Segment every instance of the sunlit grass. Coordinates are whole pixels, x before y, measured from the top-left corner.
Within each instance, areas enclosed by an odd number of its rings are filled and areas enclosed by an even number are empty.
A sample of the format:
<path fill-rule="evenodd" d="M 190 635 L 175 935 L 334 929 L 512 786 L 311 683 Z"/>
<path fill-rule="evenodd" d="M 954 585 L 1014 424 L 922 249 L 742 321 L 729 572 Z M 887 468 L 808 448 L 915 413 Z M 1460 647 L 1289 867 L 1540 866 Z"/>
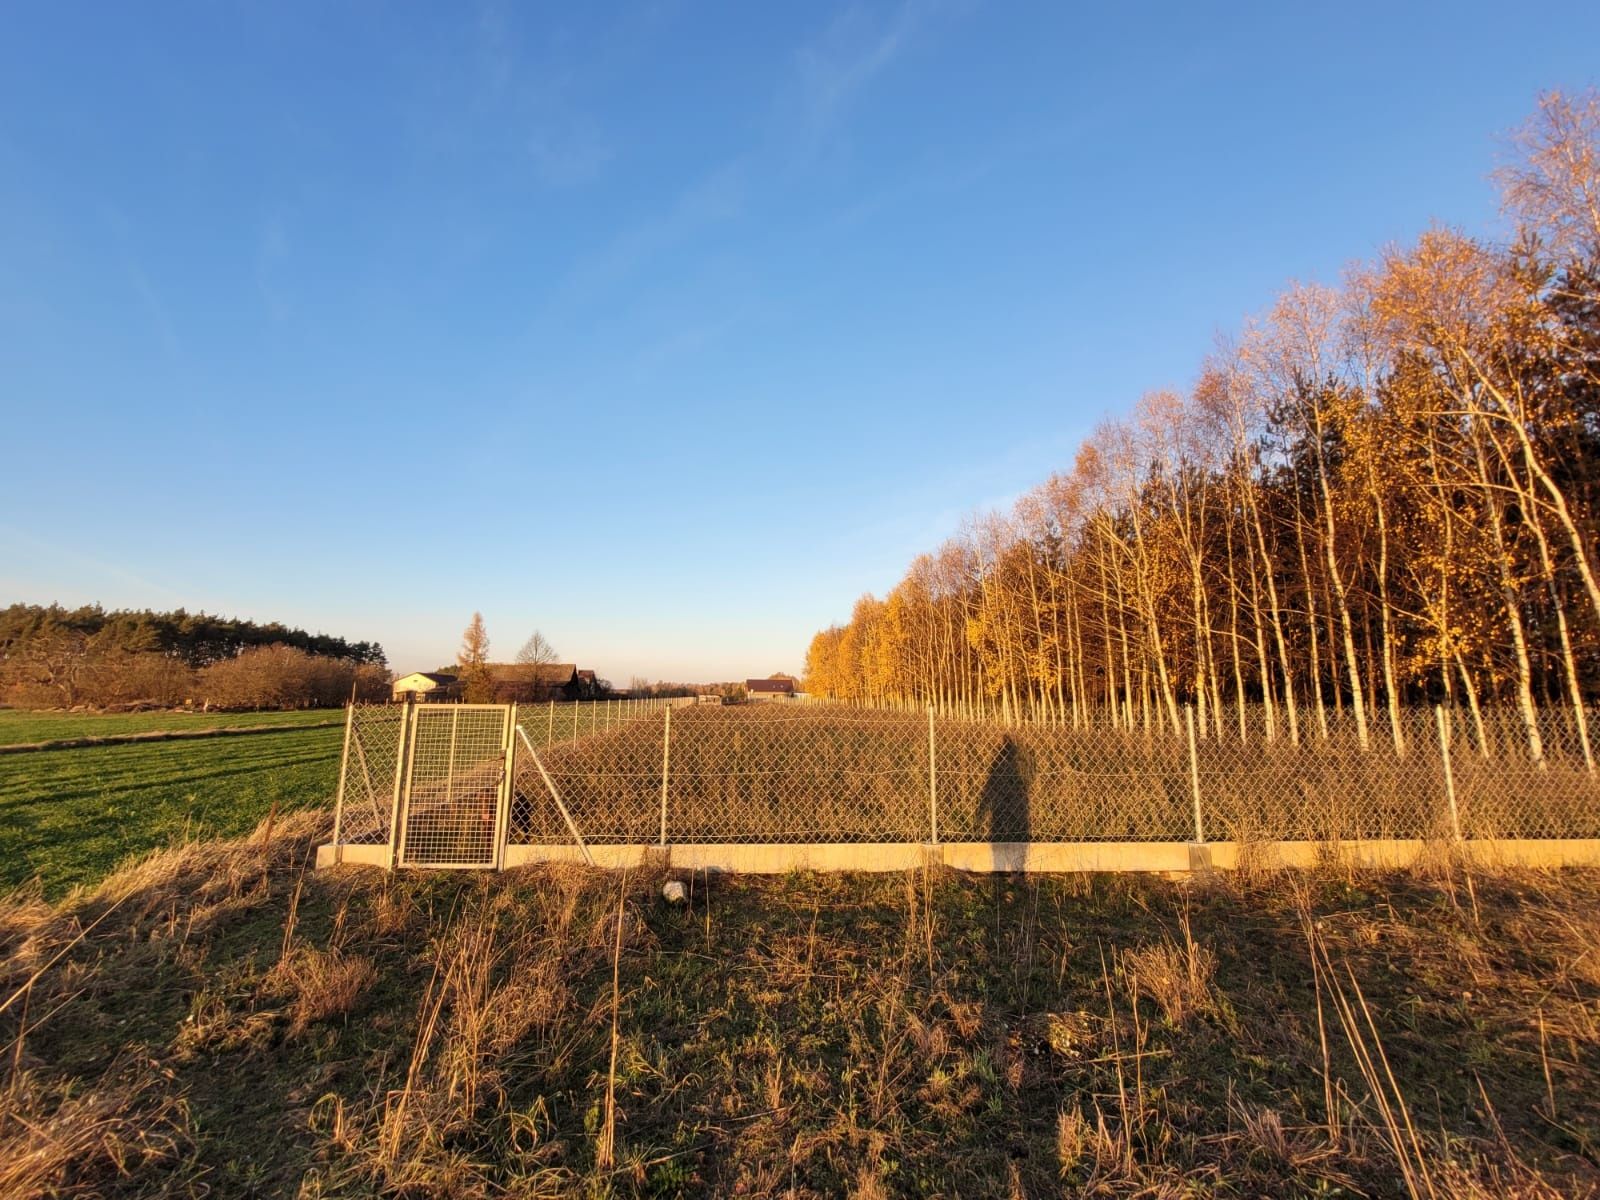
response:
<path fill-rule="evenodd" d="M 340 710 L 319 709 L 283 712 L 192 712 L 168 710 L 109 714 L 0 709 L 0 745 L 26 744 L 71 738 L 112 736 L 160 731 L 168 732 L 263 726 L 306 726 L 341 721 L 344 715 Z"/>
<path fill-rule="evenodd" d="M 236 836 L 250 829 L 275 806 L 281 811 L 333 804 L 343 729 L 333 727 L 268 734 L 35 752 L 0 756 L 0 889 L 39 877 L 50 894 L 59 894 L 72 884 L 96 880 L 128 855 L 153 849 L 190 835 Z"/>

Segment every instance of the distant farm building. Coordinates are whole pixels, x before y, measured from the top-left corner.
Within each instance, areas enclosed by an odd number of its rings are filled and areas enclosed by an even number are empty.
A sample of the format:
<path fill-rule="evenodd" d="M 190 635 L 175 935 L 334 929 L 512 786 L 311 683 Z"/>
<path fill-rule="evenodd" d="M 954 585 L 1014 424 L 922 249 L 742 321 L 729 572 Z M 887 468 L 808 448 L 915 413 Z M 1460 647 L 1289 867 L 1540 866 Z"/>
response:
<path fill-rule="evenodd" d="M 793 678 L 782 677 L 780 678 L 750 679 L 746 681 L 746 693 L 749 701 L 786 701 L 795 699 L 797 692 L 796 682 Z"/>
<path fill-rule="evenodd" d="M 461 689 L 460 681 L 457 675 L 445 673 L 414 672 L 396 680 L 392 687 L 392 698 L 397 701 L 408 699 L 423 701 L 459 700 Z"/>
<path fill-rule="evenodd" d="M 594 672 L 580 672 L 574 664 L 489 664 L 488 668 L 493 686 L 494 700 L 499 703 L 530 703 L 563 702 L 588 698 L 591 692 L 585 688 L 582 676 Z"/>
<path fill-rule="evenodd" d="M 580 670 L 573 664 L 486 663 L 490 684 L 490 699 L 496 703 L 528 703 L 567 702 L 597 698 L 600 690 L 593 670 Z M 463 698 L 464 684 L 459 674 L 443 672 L 416 672 L 397 679 L 393 685 L 393 698 L 398 701 L 410 698 L 420 701 L 458 701 Z"/>

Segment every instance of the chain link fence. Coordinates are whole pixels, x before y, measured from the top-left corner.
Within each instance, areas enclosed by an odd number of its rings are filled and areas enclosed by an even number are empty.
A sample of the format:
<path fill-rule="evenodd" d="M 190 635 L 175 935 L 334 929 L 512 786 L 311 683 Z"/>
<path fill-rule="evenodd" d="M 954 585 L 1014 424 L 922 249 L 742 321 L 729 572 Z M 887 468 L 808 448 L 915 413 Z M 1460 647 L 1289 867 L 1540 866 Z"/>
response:
<path fill-rule="evenodd" d="M 754 704 L 735 706 L 605 701 L 573 705 L 482 706 L 463 742 L 464 706 L 354 708 L 350 716 L 335 835 L 347 845 L 391 842 L 391 813 L 399 813 L 400 860 L 428 864 L 494 862 L 497 846 L 708 844 L 1224 842 L 1600 838 L 1600 785 L 1571 729 L 1553 720 L 1534 759 L 1520 715 L 1493 710 L 1470 715 L 1411 709 L 1399 715 L 1398 739 L 1386 713 L 1370 723 L 1365 749 L 1347 713 L 1302 719 L 1297 743 L 1282 728 L 1268 741 L 1257 713 L 1199 722 L 1186 709 L 1182 728 L 1121 728 L 1060 722 L 1025 723 L 827 704 Z"/>
<path fill-rule="evenodd" d="M 346 733 L 341 768 L 334 837 L 334 845 L 388 845 L 391 839 L 393 811 L 401 788 L 402 742 L 408 730 L 406 707 L 395 705 L 352 705 L 347 711 Z"/>

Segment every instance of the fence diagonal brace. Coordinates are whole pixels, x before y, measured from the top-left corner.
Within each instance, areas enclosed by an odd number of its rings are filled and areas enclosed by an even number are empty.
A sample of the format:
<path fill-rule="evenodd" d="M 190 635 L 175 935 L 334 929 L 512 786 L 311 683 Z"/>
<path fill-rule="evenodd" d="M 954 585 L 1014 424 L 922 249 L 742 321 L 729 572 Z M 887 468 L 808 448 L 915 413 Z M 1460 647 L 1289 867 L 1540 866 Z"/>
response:
<path fill-rule="evenodd" d="M 517 732 L 540 774 L 568 828 L 575 840 L 587 865 L 594 866 L 594 861 L 580 832 L 564 803 L 552 779 L 523 727 L 518 724 Z"/>

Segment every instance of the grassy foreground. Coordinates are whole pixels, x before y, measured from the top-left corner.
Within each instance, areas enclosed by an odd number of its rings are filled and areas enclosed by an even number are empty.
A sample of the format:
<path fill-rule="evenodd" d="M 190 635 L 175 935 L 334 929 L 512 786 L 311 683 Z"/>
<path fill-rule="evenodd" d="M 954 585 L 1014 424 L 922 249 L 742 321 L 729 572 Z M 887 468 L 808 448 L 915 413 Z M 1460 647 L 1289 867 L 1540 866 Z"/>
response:
<path fill-rule="evenodd" d="M 659 876 L 544 867 L 491 876 L 303 870 L 327 817 L 301 812 L 236 843 L 189 844 L 160 853 L 54 905 L 19 894 L 0 910 L 0 1194 L 335 1196 L 745 1195 L 1544 1196 L 1595 1194 L 1600 1168 L 1600 877 L 1590 874 L 1489 877 L 1322 874 L 1171 882 L 1140 877 L 986 878 L 942 874 L 695 878 L 688 906 L 665 905 Z"/>
<path fill-rule="evenodd" d="M 249 736 L 43 751 L 0 756 L 0 892 L 39 877 L 49 895 L 61 895 L 73 884 L 95 882 L 126 858 L 187 837 L 241 835 L 270 812 L 329 806 L 336 791 L 343 730 L 333 727 Z"/>

